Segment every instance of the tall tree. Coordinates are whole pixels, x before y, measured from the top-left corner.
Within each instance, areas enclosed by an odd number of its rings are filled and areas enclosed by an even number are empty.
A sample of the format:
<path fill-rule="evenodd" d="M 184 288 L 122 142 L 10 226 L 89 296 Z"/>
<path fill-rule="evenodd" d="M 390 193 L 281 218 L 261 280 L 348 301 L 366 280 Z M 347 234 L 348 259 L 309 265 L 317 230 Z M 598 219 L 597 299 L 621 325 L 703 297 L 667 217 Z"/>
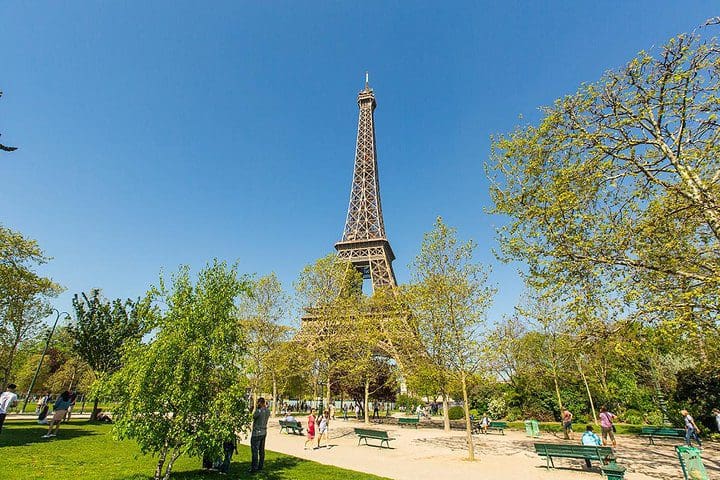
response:
<path fill-rule="evenodd" d="M 303 308 L 305 321 L 298 334 L 298 338 L 308 349 L 311 354 L 310 358 L 317 382 L 325 386 L 325 401 L 330 402 L 332 387 L 331 381 L 340 370 L 342 364 L 341 360 L 347 352 L 348 338 L 346 331 L 362 300 L 362 276 L 351 264 L 340 260 L 335 254 L 330 254 L 305 267 L 301 273 L 295 285 L 299 305 Z"/>
<path fill-rule="evenodd" d="M 115 418 L 114 431 L 121 438 L 135 438 L 143 453 L 157 455 L 158 459 L 154 479 L 169 479 L 175 461 L 183 454 L 200 457 L 203 453 L 221 457 L 222 443 L 247 428 L 249 421 L 244 364 L 246 349 L 242 331 L 238 324 L 237 304 L 240 298 L 249 294 L 251 284 L 246 278 L 239 276 L 236 267 L 229 268 L 225 263 L 215 261 L 200 272 L 196 284 L 191 281 L 189 268 L 183 267 L 173 278 L 169 287 L 161 280 L 159 288 L 150 292 L 149 297 L 163 305 L 162 310 L 145 309 L 143 323 L 153 324 L 155 335 L 148 343 L 132 343 L 124 353 L 121 367 L 111 378 L 109 387 L 119 401 L 114 413 Z"/>
<path fill-rule="evenodd" d="M 130 344 L 138 342 L 152 325 L 149 297 L 142 300 L 124 300 L 116 299 L 112 302 L 102 297 L 99 289 L 92 289 L 89 296 L 84 293 L 74 295 L 73 304 L 75 318 L 68 328 L 73 340 L 73 351 L 91 368 L 101 385 L 107 376 L 118 370 L 122 364 L 122 350 Z M 94 404 L 91 419 L 95 419 L 99 398 L 98 391 L 94 396 Z"/>
<path fill-rule="evenodd" d="M 695 35 L 678 35 L 653 54 L 642 51 L 623 68 L 606 73 L 598 82 L 581 86 L 577 93 L 561 98 L 545 109 L 540 125 L 522 127 L 509 134 L 496 137 L 487 171 L 492 183 L 493 213 L 508 215 L 511 221 L 499 230 L 504 258 L 527 261 L 533 281 L 547 284 L 579 277 L 596 276 L 625 294 L 628 304 L 656 318 L 665 314 L 674 319 L 707 318 L 694 326 L 717 328 L 720 288 L 720 126 L 717 119 L 720 112 L 720 48 L 714 39 L 705 41 Z"/>
<path fill-rule="evenodd" d="M 13 369 L 15 357 L 21 343 L 34 335 L 45 317 L 50 313 L 49 298 L 57 296 L 63 289 L 52 280 L 38 274 L 34 269 L 50 260 L 43 253 L 36 241 L 28 238 L 19 233 L 0 225 L 0 352 L 2 356 L 3 386 L 7 383 Z"/>
<path fill-rule="evenodd" d="M 447 373 L 442 389 L 445 426 L 449 430 L 448 405 L 448 395 L 451 378 L 459 378 L 463 397 L 469 460 L 475 459 L 467 384 L 468 378 L 480 368 L 482 336 L 485 330 L 486 313 L 495 291 L 487 285 L 487 268 L 473 261 L 474 241 L 462 243 L 457 240 L 455 229 L 449 227 L 438 217 L 433 229 L 425 235 L 420 252 L 413 263 L 412 277 L 413 281 L 406 295 L 413 313 L 426 355 L 439 370 Z"/>
<path fill-rule="evenodd" d="M 288 296 L 284 292 L 281 284 L 274 273 L 263 277 L 253 282 L 252 290 L 253 294 L 241 305 L 240 313 L 241 325 L 245 332 L 248 344 L 248 373 L 254 406 L 262 385 L 270 385 L 272 390 L 272 415 L 276 414 L 276 402 L 279 378 L 278 374 L 279 364 L 272 361 L 271 355 L 274 351 L 280 356 L 281 343 L 288 341 L 291 328 L 281 323 L 287 313 L 289 302 Z"/>

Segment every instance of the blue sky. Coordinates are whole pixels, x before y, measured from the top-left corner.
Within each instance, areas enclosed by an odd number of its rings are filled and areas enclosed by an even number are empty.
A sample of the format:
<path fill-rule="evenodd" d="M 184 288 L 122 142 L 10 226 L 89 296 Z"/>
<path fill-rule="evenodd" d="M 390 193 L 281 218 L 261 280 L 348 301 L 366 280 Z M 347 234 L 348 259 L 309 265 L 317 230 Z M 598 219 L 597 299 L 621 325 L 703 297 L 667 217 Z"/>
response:
<path fill-rule="evenodd" d="M 510 312 L 522 287 L 515 265 L 501 265 L 494 259 L 495 226 L 504 220 L 483 213 L 490 203 L 483 165 L 489 156 L 490 136 L 538 119 L 538 108 L 627 62 L 637 51 L 658 46 L 677 33 L 689 31 L 720 12 L 710 1 L 424 2 L 93 2 L 17 2 L 0 2 L 0 91 L 0 130 L 4 143 L 21 147 L 16 153 L 0 156 L 0 223 L 36 239 L 53 260 L 41 270 L 67 288 L 55 305 L 69 311 L 71 294 L 99 286 L 108 297 L 136 297 L 157 281 L 161 269 L 170 272 L 187 263 L 196 270 L 214 257 L 239 262 L 243 271 L 260 274 L 275 271 L 289 291 L 302 266 L 329 252 L 342 233 L 349 196 L 357 124 L 356 93 L 362 88 L 366 69 L 377 97 L 376 128 L 382 199 L 387 233 L 397 258 L 394 264 L 399 283 L 409 281 L 408 266 L 437 215 L 478 243 L 477 260 L 494 265 L 491 280 L 499 289 L 491 317 Z"/>

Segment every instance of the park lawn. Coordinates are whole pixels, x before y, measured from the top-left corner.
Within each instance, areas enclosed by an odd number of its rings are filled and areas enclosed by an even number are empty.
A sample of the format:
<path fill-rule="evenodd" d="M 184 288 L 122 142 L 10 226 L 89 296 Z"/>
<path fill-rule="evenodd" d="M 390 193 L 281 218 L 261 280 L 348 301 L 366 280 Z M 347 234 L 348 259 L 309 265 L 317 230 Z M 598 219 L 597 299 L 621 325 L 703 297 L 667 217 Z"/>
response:
<path fill-rule="evenodd" d="M 48 428 L 31 421 L 6 421 L 0 436 L 0 478 L 31 480 L 67 478 L 73 480 L 151 480 L 156 462 L 154 457 L 142 455 L 134 441 L 117 441 L 113 439 L 110 425 L 79 421 L 61 425 L 59 436 L 53 439 L 42 439 Z M 252 475 L 248 474 L 250 453 L 249 447 L 238 445 L 239 453 L 234 456 L 229 475 L 225 476 L 200 470 L 200 458 L 180 457 L 175 464 L 171 478 L 186 480 L 192 479 L 249 478 L 265 480 L 287 479 L 298 480 L 327 480 L 341 478 L 345 480 L 382 480 L 380 477 L 321 464 L 270 451 L 266 452 L 265 471 Z"/>

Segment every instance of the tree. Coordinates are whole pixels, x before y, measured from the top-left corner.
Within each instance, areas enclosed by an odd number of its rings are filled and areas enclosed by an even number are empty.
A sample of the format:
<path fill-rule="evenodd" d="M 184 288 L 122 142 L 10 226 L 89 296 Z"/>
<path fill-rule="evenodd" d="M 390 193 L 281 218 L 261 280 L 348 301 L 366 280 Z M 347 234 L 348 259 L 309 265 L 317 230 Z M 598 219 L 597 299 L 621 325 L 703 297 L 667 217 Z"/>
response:
<path fill-rule="evenodd" d="M 36 333 L 43 320 L 50 312 L 49 298 L 57 296 L 63 289 L 50 279 L 37 274 L 34 269 L 50 260 L 43 253 L 36 241 L 26 238 L 20 233 L 4 227 L 0 224 L 0 345 L 2 357 L 3 385 L 8 383 L 14 364 L 15 356 L 21 344 Z"/>
<path fill-rule="evenodd" d="M 0 145 L 0 151 L 9 152 L 11 152 L 17 150 L 17 147 L 12 147 L 4 145 L 1 142 Z M 0 97 L 2 97 L 3 93 L 3 92 L 0 91 Z"/>
<path fill-rule="evenodd" d="M 199 273 L 196 284 L 191 282 L 189 268 L 183 267 L 172 279 L 172 286 L 167 287 L 161 278 L 159 288 L 150 291 L 148 297 L 164 306 L 161 310 L 143 309 L 144 323 L 153 325 L 155 336 L 147 343 L 131 343 L 124 353 L 121 367 L 111 378 L 110 389 L 119 402 L 114 412 L 114 431 L 121 438 L 134 438 L 144 454 L 150 453 L 158 456 L 154 479 L 169 479 L 174 463 L 181 454 L 199 456 L 205 453 L 219 457 L 222 451 L 222 443 L 247 428 L 249 421 L 244 363 L 246 353 L 245 340 L 237 319 L 237 301 L 250 293 L 251 282 L 238 275 L 237 269 L 216 260 Z"/>
<path fill-rule="evenodd" d="M 632 306 L 652 321 L 666 320 L 690 323 L 691 329 L 716 330 L 720 288 L 720 168 L 719 79 L 720 48 L 715 40 L 704 41 L 693 35 L 678 35 L 653 55 L 642 51 L 622 69 L 606 73 L 598 82 L 582 85 L 576 93 L 560 99 L 545 109 L 539 126 L 527 126 L 494 138 L 490 164 L 485 168 L 491 180 L 492 213 L 508 215 L 511 221 L 499 229 L 503 258 L 527 261 L 530 279 L 540 285 L 593 277 L 623 293 L 627 306 Z"/>
<path fill-rule="evenodd" d="M 310 360 L 316 381 L 325 384 L 325 401 L 330 402 L 332 386 L 331 380 L 337 372 L 341 371 L 342 359 L 347 352 L 348 342 L 347 329 L 354 316 L 358 311 L 362 296 L 362 275 L 349 263 L 341 260 L 334 254 L 330 254 L 305 267 L 295 284 L 298 302 L 306 313 L 303 319 L 303 324 L 298 334 L 298 341 L 303 342 L 311 353 Z"/>
<path fill-rule="evenodd" d="M 134 301 L 128 299 L 124 301 L 117 299 L 111 302 L 103 298 L 99 289 L 91 289 L 89 298 L 85 293 L 73 296 L 73 306 L 76 319 L 68 327 L 73 343 L 73 350 L 92 370 L 99 381 L 98 385 L 102 385 L 105 378 L 121 367 L 122 349 L 130 343 L 139 342 L 151 325 L 150 302 L 148 298 Z M 91 420 L 96 419 L 99 394 L 95 391 L 93 409 Z"/>
<path fill-rule="evenodd" d="M 443 375 L 440 380 L 446 430 L 449 430 L 448 403 L 448 393 L 452 378 L 459 378 L 463 397 L 469 460 L 475 459 L 469 408 L 467 381 L 479 368 L 481 360 L 481 336 L 484 332 L 486 313 L 495 291 L 487 285 L 487 269 L 480 264 L 473 263 L 472 256 L 475 246 L 474 242 L 458 243 L 455 229 L 448 227 L 439 216 L 432 231 L 425 234 L 420 253 L 413 263 L 412 282 L 406 296 L 424 349 L 422 353 Z"/>
<path fill-rule="evenodd" d="M 253 293 L 242 306 L 240 315 L 242 327 L 246 333 L 248 344 L 248 371 L 254 406 L 263 383 L 272 385 L 272 415 L 276 414 L 276 402 L 279 378 L 278 373 L 279 364 L 271 360 L 272 352 L 279 352 L 282 343 L 288 340 L 290 328 L 280 323 L 286 315 L 289 299 L 283 291 L 281 284 L 274 273 L 254 281 L 252 289 Z"/>

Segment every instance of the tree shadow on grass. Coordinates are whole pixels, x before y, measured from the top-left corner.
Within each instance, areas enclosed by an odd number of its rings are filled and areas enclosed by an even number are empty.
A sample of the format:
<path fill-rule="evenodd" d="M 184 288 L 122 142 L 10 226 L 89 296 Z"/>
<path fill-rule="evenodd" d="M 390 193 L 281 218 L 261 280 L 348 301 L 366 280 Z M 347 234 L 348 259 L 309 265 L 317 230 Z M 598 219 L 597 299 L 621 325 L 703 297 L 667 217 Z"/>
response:
<path fill-rule="evenodd" d="M 214 471 L 208 471 L 200 469 L 188 471 L 177 471 L 172 473 L 171 478 L 175 480 L 222 479 L 281 480 L 299 478 L 301 474 L 295 474 L 291 471 L 303 463 L 312 463 L 299 458 L 287 456 L 271 459 L 266 459 L 264 467 L 262 471 L 254 473 L 247 472 L 251 466 L 250 461 L 232 462 L 228 475 L 222 475 Z M 123 477 L 122 480 L 149 480 L 153 476 L 135 476 Z"/>
<path fill-rule="evenodd" d="M 0 449 L 4 447 L 11 447 L 28 446 L 34 444 L 56 442 L 81 437 L 98 435 L 98 432 L 84 428 L 82 424 L 61 424 L 59 432 L 56 437 L 48 438 L 41 438 L 48 432 L 48 425 L 41 425 L 34 422 L 10 422 L 4 424 L 0 439 Z"/>

